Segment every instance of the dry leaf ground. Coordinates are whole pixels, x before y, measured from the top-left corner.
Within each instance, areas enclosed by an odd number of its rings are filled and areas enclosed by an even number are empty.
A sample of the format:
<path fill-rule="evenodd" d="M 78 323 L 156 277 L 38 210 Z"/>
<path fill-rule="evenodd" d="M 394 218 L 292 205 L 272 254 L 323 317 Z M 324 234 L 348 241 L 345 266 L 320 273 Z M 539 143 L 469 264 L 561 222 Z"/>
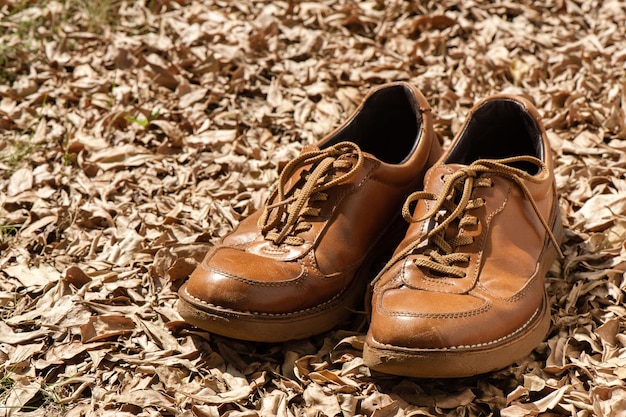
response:
<path fill-rule="evenodd" d="M 626 405 L 626 309 L 624 305 L 626 258 L 626 4 L 618 0 L 432 1 L 235 1 L 156 0 L 99 2 L 94 0 L 0 0 L 0 416 L 347 416 L 624 416 Z M 546 341 L 521 363 L 499 372 L 458 380 L 416 380 L 374 374 L 362 365 L 359 351 L 362 334 L 347 327 L 309 340 L 272 345 L 244 343 L 214 336 L 186 325 L 175 312 L 176 290 L 204 252 L 242 218 L 261 204 L 281 162 L 326 133 L 351 111 L 370 87 L 395 79 L 416 83 L 434 106 L 438 132 L 448 142 L 474 101 L 499 91 L 523 94 L 536 103 L 550 132 L 566 229 L 565 259 L 554 265 L 547 279 L 554 324 Z"/>

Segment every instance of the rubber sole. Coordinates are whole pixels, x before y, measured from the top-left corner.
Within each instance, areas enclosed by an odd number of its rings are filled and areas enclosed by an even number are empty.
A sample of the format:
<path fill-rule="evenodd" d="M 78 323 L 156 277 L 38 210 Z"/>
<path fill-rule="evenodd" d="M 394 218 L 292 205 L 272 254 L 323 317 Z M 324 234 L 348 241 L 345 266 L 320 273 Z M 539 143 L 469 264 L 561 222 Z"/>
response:
<path fill-rule="evenodd" d="M 206 303 L 193 297 L 188 291 L 185 284 L 180 289 L 177 309 L 184 320 L 193 325 L 219 335 L 242 340 L 273 343 L 306 338 L 328 331 L 349 320 L 354 313 L 363 309 L 363 299 L 370 280 L 375 276 L 379 261 L 384 264 L 385 253 L 393 251 L 404 234 L 402 229 L 406 224 L 400 219 L 394 223 L 368 253 L 377 255 L 368 255 L 350 284 L 344 291 L 325 303 L 305 310 L 280 314 L 271 314 L 234 310 Z"/>
<path fill-rule="evenodd" d="M 353 285 L 337 297 L 326 303 L 313 308 L 293 313 L 277 314 L 266 314 L 231 310 L 218 306 L 207 307 L 188 302 L 189 293 L 182 293 L 178 303 L 178 311 L 185 321 L 198 327 L 220 335 L 236 339 L 260 342 L 282 342 L 290 340 L 306 338 L 326 331 L 347 320 L 355 311 L 351 309 L 356 307 L 360 298 L 356 285 L 358 281 L 354 280 Z M 181 291 L 186 291 L 186 287 L 182 287 Z"/>
<path fill-rule="evenodd" d="M 545 338 L 551 326 L 551 313 L 547 301 L 547 295 L 544 290 L 542 306 L 533 314 L 525 325 L 513 333 L 493 342 L 474 347 L 457 347 L 442 349 L 422 349 L 385 345 L 368 337 L 364 346 L 363 356 L 364 364 L 376 371 L 395 375 L 422 378 L 452 378 L 473 376 L 505 368 L 530 354 Z M 547 242 L 543 258 L 538 261 L 537 273 L 544 277 L 558 254 L 552 243 Z M 560 243 L 563 231 L 561 222 L 556 220 L 552 231 Z M 560 219 L 557 213 L 556 219 Z"/>

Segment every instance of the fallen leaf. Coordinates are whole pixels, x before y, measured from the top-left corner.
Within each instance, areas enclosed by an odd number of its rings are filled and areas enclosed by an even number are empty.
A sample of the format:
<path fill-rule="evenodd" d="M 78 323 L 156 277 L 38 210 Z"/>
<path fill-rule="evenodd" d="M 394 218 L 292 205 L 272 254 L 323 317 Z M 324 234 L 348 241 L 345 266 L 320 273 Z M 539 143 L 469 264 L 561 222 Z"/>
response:
<path fill-rule="evenodd" d="M 0 416 L 5 417 L 9 417 L 21 414 L 22 410 L 26 409 L 26 404 L 34 397 L 38 394 L 41 388 L 41 380 L 30 380 L 27 378 L 19 378 L 13 385 L 9 391 L 4 402 L 4 406 L 0 410 Z"/>
<path fill-rule="evenodd" d="M 11 176 L 8 184 L 7 191 L 8 196 L 12 197 L 17 195 L 25 191 L 32 189 L 33 185 L 33 176 L 31 168 L 22 168 L 15 171 Z"/>
<path fill-rule="evenodd" d="M 23 263 L 5 267 L 4 272 L 10 276 L 15 278 L 20 281 L 21 284 L 26 287 L 41 287 L 56 282 L 61 279 L 61 274 L 53 267 L 48 265 L 42 264 L 38 266 L 32 266 Z"/>
<path fill-rule="evenodd" d="M 136 328 L 133 320 L 124 316 L 117 316 L 113 315 L 107 316 L 91 316 L 88 322 L 80 326 L 81 334 L 81 339 L 83 343 L 89 343 L 116 337 L 133 332 Z"/>

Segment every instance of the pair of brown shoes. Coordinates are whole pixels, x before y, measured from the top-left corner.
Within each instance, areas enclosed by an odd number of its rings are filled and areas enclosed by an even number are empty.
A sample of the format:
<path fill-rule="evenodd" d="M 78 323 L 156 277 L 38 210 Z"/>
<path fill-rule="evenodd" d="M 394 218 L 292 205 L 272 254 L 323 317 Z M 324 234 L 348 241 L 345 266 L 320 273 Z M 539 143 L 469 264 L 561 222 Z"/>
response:
<path fill-rule="evenodd" d="M 366 287 L 371 287 L 371 320 L 364 351 L 364 362 L 373 369 L 387 373 L 418 377 L 453 377 L 473 375 L 505 367 L 528 354 L 545 336 L 551 323 L 543 279 L 557 253 L 562 232 L 550 148 L 536 109 L 524 98 L 499 94 L 476 104 L 448 150 L 444 153 L 434 134 L 431 111 L 423 94 L 407 83 L 392 83 L 371 92 L 348 121 L 313 147 L 309 147 L 285 166 L 264 207 L 249 217 L 209 253 L 180 290 L 179 312 L 186 321 L 215 333 L 244 340 L 274 342 L 303 338 L 327 331 L 346 320 L 361 304 Z"/>

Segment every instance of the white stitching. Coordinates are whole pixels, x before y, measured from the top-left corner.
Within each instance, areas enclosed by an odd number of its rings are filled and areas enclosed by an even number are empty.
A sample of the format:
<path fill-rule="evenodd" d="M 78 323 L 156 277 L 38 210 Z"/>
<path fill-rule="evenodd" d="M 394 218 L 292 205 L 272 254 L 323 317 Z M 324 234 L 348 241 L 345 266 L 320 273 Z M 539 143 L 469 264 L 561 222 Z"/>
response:
<path fill-rule="evenodd" d="M 287 313 L 271 313 L 255 312 L 247 310 L 232 310 L 215 304 L 209 303 L 190 294 L 186 286 L 184 289 L 185 294 L 194 300 L 207 307 L 214 310 L 221 311 L 225 313 L 236 314 L 249 314 L 253 316 L 283 317 L 292 316 L 316 310 L 323 310 L 327 306 L 331 304 L 348 292 L 349 287 L 329 300 L 321 304 L 309 308 Z"/>
<path fill-rule="evenodd" d="M 500 338 L 488 342 L 470 345 L 466 345 L 452 346 L 444 348 L 433 348 L 423 349 L 415 348 L 415 350 L 424 351 L 439 352 L 454 351 L 464 349 L 468 349 L 485 347 L 497 344 L 507 339 L 511 338 L 525 330 L 538 315 L 539 309 L 537 309 L 533 314 L 528 321 L 524 323 L 525 324 L 511 333 Z M 397 346 L 381 343 L 377 341 L 373 338 L 376 343 L 391 348 L 397 348 Z"/>

